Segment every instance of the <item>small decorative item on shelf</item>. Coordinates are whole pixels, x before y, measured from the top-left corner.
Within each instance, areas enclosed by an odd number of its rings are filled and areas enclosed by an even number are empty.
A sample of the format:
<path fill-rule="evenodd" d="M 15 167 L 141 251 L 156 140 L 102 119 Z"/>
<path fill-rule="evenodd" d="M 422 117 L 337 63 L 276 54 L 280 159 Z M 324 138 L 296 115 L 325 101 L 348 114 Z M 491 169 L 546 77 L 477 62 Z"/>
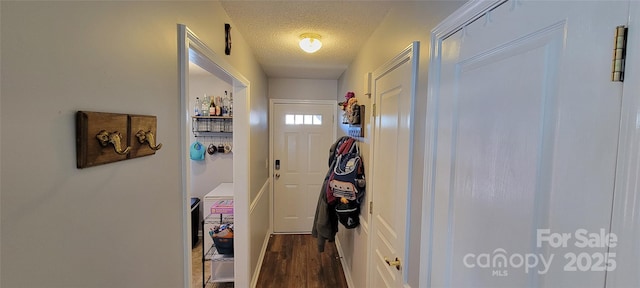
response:
<path fill-rule="evenodd" d="M 363 130 L 364 123 L 365 105 L 359 105 L 354 92 L 349 91 L 345 95 L 345 101 L 337 103 L 343 111 L 342 120 L 342 124 L 348 124 L 349 126 L 347 131 L 350 136 L 355 138 L 358 137 L 364 137 L 364 128 Z"/>
<path fill-rule="evenodd" d="M 343 115 L 343 119 L 342 123 L 345 124 L 355 124 L 352 122 L 353 116 L 353 110 L 354 106 L 357 106 L 357 100 L 355 97 L 355 93 L 350 91 L 345 94 L 345 101 L 341 102 L 338 103 L 343 111 L 344 111 Z M 358 118 L 358 123 L 359 121 L 359 116 Z"/>
<path fill-rule="evenodd" d="M 360 108 L 361 106 L 357 104 L 355 104 L 350 106 L 351 108 L 351 110 L 349 114 L 349 123 L 352 125 L 359 125 L 360 123 L 360 114 L 361 110 Z"/>

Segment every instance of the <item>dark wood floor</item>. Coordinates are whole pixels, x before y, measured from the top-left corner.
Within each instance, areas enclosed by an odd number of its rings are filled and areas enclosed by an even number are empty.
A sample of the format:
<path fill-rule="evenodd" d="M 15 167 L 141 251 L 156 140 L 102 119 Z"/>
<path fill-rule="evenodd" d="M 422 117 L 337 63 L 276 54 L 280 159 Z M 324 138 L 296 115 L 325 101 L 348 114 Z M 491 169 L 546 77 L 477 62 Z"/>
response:
<path fill-rule="evenodd" d="M 272 235 L 268 244 L 257 285 L 256 288 L 263 288 L 280 287 L 285 288 L 289 287 L 302 288 L 333 288 L 348 287 L 344 275 L 339 257 L 334 243 L 326 243 L 324 252 L 320 253 L 317 249 L 317 240 L 310 235 Z"/>

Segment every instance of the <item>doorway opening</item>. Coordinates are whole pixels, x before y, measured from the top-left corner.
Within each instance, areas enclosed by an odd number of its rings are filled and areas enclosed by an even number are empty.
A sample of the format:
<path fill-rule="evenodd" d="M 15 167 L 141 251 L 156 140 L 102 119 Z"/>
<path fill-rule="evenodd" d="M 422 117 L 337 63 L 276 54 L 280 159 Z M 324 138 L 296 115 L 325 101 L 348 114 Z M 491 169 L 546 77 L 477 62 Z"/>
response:
<path fill-rule="evenodd" d="M 250 277 L 249 268 L 249 232 L 248 228 L 249 206 L 249 154 L 249 113 L 248 108 L 250 84 L 248 80 L 237 71 L 221 57 L 214 52 L 190 30 L 184 25 L 178 24 L 178 55 L 180 90 L 179 106 L 180 114 L 178 121 L 182 137 L 180 141 L 181 151 L 180 159 L 182 176 L 181 181 L 181 193 L 183 205 L 182 222 L 183 231 L 184 273 L 184 287 L 192 287 L 192 264 L 191 207 L 190 203 L 193 192 L 192 177 L 193 172 L 189 153 L 190 145 L 189 140 L 193 132 L 192 124 L 193 108 L 190 104 L 189 88 L 190 81 L 189 68 L 190 62 L 198 66 L 229 85 L 233 98 L 233 136 L 230 142 L 233 149 L 233 167 L 232 171 L 234 210 L 234 279 L 239 288 L 248 286 Z"/>

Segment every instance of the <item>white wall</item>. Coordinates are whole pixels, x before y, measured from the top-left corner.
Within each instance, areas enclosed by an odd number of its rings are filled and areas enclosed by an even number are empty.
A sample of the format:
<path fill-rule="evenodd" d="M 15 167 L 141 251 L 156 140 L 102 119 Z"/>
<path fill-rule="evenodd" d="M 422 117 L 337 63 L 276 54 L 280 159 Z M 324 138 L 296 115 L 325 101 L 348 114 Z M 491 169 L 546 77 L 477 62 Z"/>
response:
<path fill-rule="evenodd" d="M 182 287 L 185 280 L 182 235 L 182 207 L 180 159 L 180 121 L 177 52 L 177 23 L 186 24 L 219 55 L 224 55 L 224 22 L 230 22 L 218 2 L 119 2 L 15 2 L 1 1 L 1 49 L 1 118 L 0 208 L 2 241 L 0 287 Z M 75 167 L 75 129 L 74 114 L 78 110 L 156 115 L 158 122 L 157 140 L 164 145 L 155 155 L 80 170 Z M 252 167 L 249 177 L 253 194 L 257 194 L 268 176 L 264 164 L 268 152 L 266 78 L 240 34 L 235 31 L 233 53 L 225 58 L 251 82 L 251 160 L 263 164 Z"/>
<path fill-rule="evenodd" d="M 462 5 L 466 1 L 408 1 L 398 3 L 387 15 L 383 21 L 366 43 L 348 69 L 340 78 L 338 82 L 338 101 L 344 101 L 343 95 L 348 91 L 354 91 L 359 103 L 366 105 L 366 141 L 361 146 L 361 152 L 364 159 L 369 159 L 371 135 L 370 117 L 371 113 L 370 105 L 371 101 L 364 94 L 364 75 L 368 72 L 372 72 L 399 53 L 413 41 L 420 41 L 420 55 L 415 134 L 415 147 L 424 147 L 424 140 L 427 86 L 428 79 L 427 74 L 429 51 L 430 30 L 442 20 Z M 366 280 L 363 257 L 366 253 L 367 244 L 368 207 L 363 204 L 362 215 L 364 224 L 360 228 L 353 230 L 341 230 L 338 234 L 338 238 L 345 254 L 345 259 L 351 272 L 355 287 L 365 287 Z M 420 227 L 421 214 L 423 162 L 419 160 L 413 163 L 414 183 L 412 183 L 411 212 L 411 227 Z M 406 263 L 409 277 L 408 282 L 412 287 L 418 287 L 419 275 L 419 269 L 420 229 L 410 229 L 410 258 Z M 424 152 L 420 149 L 416 149 L 413 159 L 424 159 Z M 365 171 L 370 171 L 369 164 L 365 161 Z"/>
<path fill-rule="evenodd" d="M 274 99 L 287 99 L 310 100 L 335 100 L 337 91 L 337 80 L 309 79 L 276 78 L 275 78 L 269 78 L 269 98 Z"/>
<path fill-rule="evenodd" d="M 266 245 L 271 232 L 269 212 L 270 213 L 270 181 L 267 180 L 255 199 L 251 202 L 249 215 L 251 224 L 250 229 L 250 253 L 252 256 L 252 264 L 250 268 L 252 273 L 262 265 L 261 261 L 264 255 L 263 253 L 266 249 Z M 256 283 L 260 273 L 254 273 L 251 286 Z M 255 256 L 262 256 L 262 257 L 254 259 Z"/>

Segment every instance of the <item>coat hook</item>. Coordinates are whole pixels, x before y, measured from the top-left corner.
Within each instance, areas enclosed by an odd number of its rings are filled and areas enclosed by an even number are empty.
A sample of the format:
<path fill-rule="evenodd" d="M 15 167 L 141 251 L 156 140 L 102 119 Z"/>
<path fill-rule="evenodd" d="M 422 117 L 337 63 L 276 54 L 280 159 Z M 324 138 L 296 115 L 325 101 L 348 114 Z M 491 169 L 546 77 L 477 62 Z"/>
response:
<path fill-rule="evenodd" d="M 124 155 L 128 153 L 132 148 L 128 146 L 123 150 L 122 150 L 120 133 L 117 130 L 112 133 L 105 130 L 101 130 L 96 136 L 102 147 L 106 147 L 110 144 L 112 144 L 116 153 L 120 155 Z"/>
<path fill-rule="evenodd" d="M 162 146 L 161 142 L 157 144 L 159 145 L 155 145 L 155 139 L 154 135 L 152 131 L 146 131 L 140 130 L 136 133 L 136 137 L 137 137 L 140 144 L 144 144 L 146 141 L 152 150 L 159 150 Z"/>

